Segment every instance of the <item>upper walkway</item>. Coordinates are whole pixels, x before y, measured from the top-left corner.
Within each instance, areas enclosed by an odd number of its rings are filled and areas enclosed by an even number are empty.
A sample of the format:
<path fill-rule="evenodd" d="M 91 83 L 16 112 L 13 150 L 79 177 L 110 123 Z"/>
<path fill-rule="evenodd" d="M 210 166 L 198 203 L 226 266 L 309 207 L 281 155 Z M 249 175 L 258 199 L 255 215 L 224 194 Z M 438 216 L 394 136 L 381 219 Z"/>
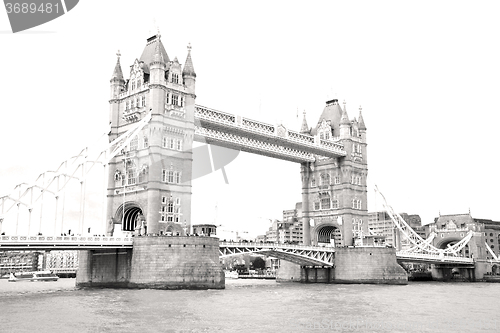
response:
<path fill-rule="evenodd" d="M 343 145 L 338 137 L 327 140 L 290 130 L 281 125 L 272 125 L 201 106 L 195 104 L 195 140 L 207 143 L 212 143 L 229 148 L 272 157 L 295 162 L 313 162 L 316 155 L 332 158 L 347 156 Z"/>

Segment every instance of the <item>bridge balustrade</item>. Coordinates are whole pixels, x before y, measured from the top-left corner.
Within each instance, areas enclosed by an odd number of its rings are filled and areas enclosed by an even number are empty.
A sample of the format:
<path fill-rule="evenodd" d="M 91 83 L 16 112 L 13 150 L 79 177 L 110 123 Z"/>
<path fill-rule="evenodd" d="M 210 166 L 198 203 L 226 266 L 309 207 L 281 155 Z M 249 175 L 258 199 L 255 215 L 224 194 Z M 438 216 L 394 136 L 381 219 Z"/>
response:
<path fill-rule="evenodd" d="M 273 249 L 277 248 L 282 249 L 294 249 L 310 251 L 316 251 L 335 252 L 335 248 L 331 247 L 327 247 L 313 246 L 292 244 L 272 243 L 245 242 L 228 242 L 220 241 L 220 247 L 256 247 Z"/>
<path fill-rule="evenodd" d="M 287 129 L 285 133 L 281 133 L 277 131 L 276 126 L 242 117 L 236 116 L 231 114 L 197 105 L 195 107 L 195 117 L 212 123 L 236 128 L 240 128 L 248 132 L 267 136 L 273 138 L 280 137 L 284 140 L 297 143 L 301 145 L 316 149 L 320 148 L 331 153 L 333 152 L 338 155 L 342 156 L 346 155 L 343 144 L 339 142 L 333 142 L 326 140 L 315 140 L 315 137 L 293 131 Z"/>
<path fill-rule="evenodd" d="M 95 247 L 98 246 L 107 247 L 111 246 L 120 247 L 131 247 L 134 239 L 130 237 L 111 237 L 77 236 L 10 236 L 2 235 L 0 238 L 0 249 L 8 247 L 34 247 L 46 246 L 48 248 L 61 246 L 68 247 L 74 246 L 75 248 L 80 247 L 91 246 Z"/>
<path fill-rule="evenodd" d="M 397 257 L 400 258 L 405 258 L 422 259 L 422 260 L 426 259 L 434 261 L 447 262 L 473 263 L 474 262 L 473 258 L 461 257 L 438 255 L 419 253 L 415 253 L 404 251 L 398 251 L 397 253 Z"/>

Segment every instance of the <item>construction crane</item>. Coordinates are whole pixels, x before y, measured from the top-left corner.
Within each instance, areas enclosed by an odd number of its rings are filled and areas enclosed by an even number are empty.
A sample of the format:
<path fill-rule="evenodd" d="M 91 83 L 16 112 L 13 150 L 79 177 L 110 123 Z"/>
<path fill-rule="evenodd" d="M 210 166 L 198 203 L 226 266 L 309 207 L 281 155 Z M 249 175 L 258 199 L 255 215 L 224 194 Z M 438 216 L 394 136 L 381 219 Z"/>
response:
<path fill-rule="evenodd" d="M 217 229 L 219 230 L 226 233 L 230 233 L 235 235 L 236 237 L 236 242 L 239 242 L 243 240 L 240 234 L 248 234 L 248 231 L 238 231 L 226 229 Z M 218 227 L 223 227 L 225 226 L 218 224 L 220 225 L 215 225 Z M 218 236 L 220 237 L 221 235 L 218 231 Z"/>

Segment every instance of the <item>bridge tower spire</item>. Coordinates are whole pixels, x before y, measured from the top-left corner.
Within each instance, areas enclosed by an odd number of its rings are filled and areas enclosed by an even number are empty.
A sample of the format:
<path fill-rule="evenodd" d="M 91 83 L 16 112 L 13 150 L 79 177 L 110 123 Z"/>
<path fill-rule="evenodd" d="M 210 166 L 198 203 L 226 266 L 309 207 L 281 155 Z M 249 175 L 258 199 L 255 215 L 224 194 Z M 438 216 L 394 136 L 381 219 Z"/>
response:
<path fill-rule="evenodd" d="M 191 56 L 191 50 L 192 48 L 190 42 L 187 47 L 188 52 L 186 60 L 183 68 L 182 75 L 183 81 L 186 88 L 185 106 L 186 110 L 186 116 L 189 121 L 194 123 L 194 104 L 196 96 L 195 94 L 195 90 L 196 74 L 194 69 L 193 62 Z"/>
<path fill-rule="evenodd" d="M 121 55 L 119 49 L 116 55 L 117 55 L 117 60 L 112 76 L 110 80 L 110 110 L 109 119 L 112 126 L 116 126 L 118 121 L 117 116 L 118 118 L 119 104 L 119 96 L 122 92 L 124 90 L 125 82 L 122 71 L 120 61 L 120 57 Z"/>
<path fill-rule="evenodd" d="M 303 116 L 302 124 L 301 126 L 300 133 L 308 133 L 309 131 L 308 125 L 306 119 L 306 112 L 304 109 Z"/>

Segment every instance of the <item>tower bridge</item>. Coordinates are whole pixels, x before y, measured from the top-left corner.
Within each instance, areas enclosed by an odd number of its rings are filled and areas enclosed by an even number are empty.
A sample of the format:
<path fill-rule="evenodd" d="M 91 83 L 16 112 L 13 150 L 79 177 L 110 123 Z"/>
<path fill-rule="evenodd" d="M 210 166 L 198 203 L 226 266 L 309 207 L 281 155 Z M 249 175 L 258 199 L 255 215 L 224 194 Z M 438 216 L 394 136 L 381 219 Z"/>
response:
<path fill-rule="evenodd" d="M 299 132 L 278 124 L 269 124 L 196 104 L 195 84 L 197 75 L 194 69 L 190 45 L 184 65 L 169 57 L 158 33 L 148 39 L 140 57 L 132 63 L 128 80 L 124 77 L 118 53 L 110 84 L 108 143 L 102 147 L 86 148 L 54 170 L 43 173 L 33 184 L 19 184 L 10 194 L 0 197 L 0 232 L 8 229 L 9 235 L 1 235 L 0 249 L 80 249 L 80 269 L 77 283 L 82 286 L 103 286 L 169 288 L 224 288 L 224 277 L 219 264 L 219 250 L 225 255 L 243 248 L 230 244 L 220 244 L 215 238 L 186 236 L 191 227 L 191 182 L 195 175 L 192 164 L 200 162 L 193 145 L 195 141 L 299 163 L 301 176 L 303 244 L 300 249 L 280 245 L 268 246 L 255 244 L 252 251 L 247 244 L 246 251 L 268 253 L 299 264 L 331 266 L 335 256 L 336 280 L 352 282 L 405 283 L 407 275 L 396 262 L 395 249 L 382 248 L 352 248 L 356 239 L 368 235 L 367 192 L 367 151 L 366 128 L 360 108 L 357 118 L 349 118 L 345 102 L 341 105 L 337 99 L 328 100 L 321 115 L 311 128 L 308 124 L 305 114 Z M 101 221 L 96 228 L 95 217 L 89 218 L 86 201 L 87 184 L 98 167 L 103 166 L 106 190 Z M 74 182 L 80 193 L 79 212 L 67 219 L 66 193 Z M 334 239 L 335 250 L 317 246 L 325 239 Z M 419 250 L 433 251 L 418 239 L 415 244 Z M 350 268 L 355 262 L 359 267 L 358 276 L 352 275 Z M 73 235 L 63 236 L 69 225 L 73 225 Z M 127 238 L 128 233 L 151 236 Z M 373 272 L 392 271 L 388 277 Z M 359 278 L 364 274 L 370 276 L 367 281 Z M 74 215 L 78 216 L 78 224 L 75 229 Z M 176 237 L 162 236 L 171 233 L 180 235 Z M 25 236 L 19 229 L 28 230 Z"/>

